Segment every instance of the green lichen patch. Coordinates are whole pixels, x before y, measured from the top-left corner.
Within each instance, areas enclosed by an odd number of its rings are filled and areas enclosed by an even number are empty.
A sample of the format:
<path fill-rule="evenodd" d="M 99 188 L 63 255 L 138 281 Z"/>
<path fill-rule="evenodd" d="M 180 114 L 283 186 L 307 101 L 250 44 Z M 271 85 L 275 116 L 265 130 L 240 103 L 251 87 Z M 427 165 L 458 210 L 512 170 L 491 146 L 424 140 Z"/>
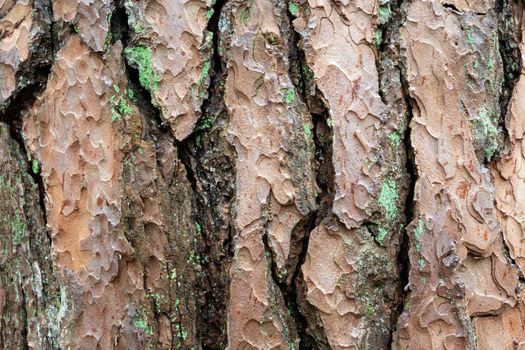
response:
<path fill-rule="evenodd" d="M 486 160 L 490 161 L 494 155 L 500 150 L 499 133 L 496 116 L 490 114 L 485 106 L 481 106 L 476 117 L 471 123 L 475 146 L 477 150 L 482 150 Z"/>
<path fill-rule="evenodd" d="M 195 223 L 195 227 L 197 234 L 199 234 L 200 235 L 202 230 L 201 225 L 200 226 L 199 222 L 196 221 Z"/>
<path fill-rule="evenodd" d="M 294 16 L 296 16 L 298 15 L 299 5 L 297 3 L 291 2 L 288 5 L 289 12 Z"/>
<path fill-rule="evenodd" d="M 397 131 L 392 131 L 388 136 L 389 140 L 397 147 L 401 145 L 402 139 L 400 133 Z"/>
<path fill-rule="evenodd" d="M 11 220 L 11 227 L 13 238 L 13 244 L 18 245 L 16 244 L 20 244 L 27 231 L 27 226 L 23 217 L 22 217 L 17 213 Z"/>
<path fill-rule="evenodd" d="M 201 117 L 198 121 L 196 128 L 196 130 L 205 132 L 209 130 L 212 127 L 214 119 L 214 116 L 209 114 L 205 114 L 205 115 Z"/>
<path fill-rule="evenodd" d="M 170 273 L 170 279 L 172 280 L 176 280 L 177 278 L 177 269 L 175 268 L 173 268 Z"/>
<path fill-rule="evenodd" d="M 178 323 L 176 324 L 175 325 L 176 333 L 178 333 L 180 339 L 184 341 L 185 340 L 186 340 L 188 336 L 188 332 L 184 330 L 184 328 Z"/>
<path fill-rule="evenodd" d="M 126 99 L 125 99 L 123 95 L 117 95 L 110 96 L 111 113 L 112 117 L 112 121 L 116 121 L 121 119 L 131 114 L 133 111 L 132 107 L 128 103 Z M 113 90 L 120 92 L 120 87 Z"/>
<path fill-rule="evenodd" d="M 31 167 L 34 174 L 38 174 L 39 172 L 39 165 L 37 160 L 35 159 L 33 159 L 31 163 Z"/>
<path fill-rule="evenodd" d="M 206 14 L 205 14 L 207 19 L 209 20 L 213 16 L 214 10 L 213 8 L 209 8 L 206 12 Z"/>
<path fill-rule="evenodd" d="M 387 229 L 383 227 L 379 227 L 377 234 L 375 237 L 375 239 L 380 245 L 384 245 L 384 241 L 388 233 L 388 231 Z"/>
<path fill-rule="evenodd" d="M 135 95 L 132 89 L 128 87 L 127 89 L 126 87 L 126 94 L 129 99 L 133 101 L 135 101 Z"/>
<path fill-rule="evenodd" d="M 311 129 L 310 124 L 305 124 L 304 127 L 304 132 L 307 139 L 310 140 L 312 137 L 312 133 Z"/>
<path fill-rule="evenodd" d="M 248 22 L 250 17 L 250 12 L 249 8 L 244 8 L 240 13 L 240 21 L 242 25 L 247 25 Z"/>
<path fill-rule="evenodd" d="M 391 220 L 395 218 L 398 212 L 397 202 L 398 198 L 398 194 L 396 182 L 392 178 L 387 178 L 382 185 L 378 200 L 379 204 L 382 206 L 385 211 L 387 220 Z"/>
<path fill-rule="evenodd" d="M 201 83 L 208 77 L 211 66 L 211 64 L 209 60 L 206 60 L 203 65 L 203 67 L 201 70 L 201 71 L 198 82 Z"/>
<path fill-rule="evenodd" d="M 295 100 L 295 92 L 294 88 L 291 88 L 286 91 L 284 100 L 287 105 L 292 104 Z"/>
<path fill-rule="evenodd" d="M 201 259 L 199 255 L 193 250 L 191 250 L 189 254 L 187 259 L 187 263 L 189 263 L 195 265 L 200 265 L 201 263 Z"/>
<path fill-rule="evenodd" d="M 133 317 L 132 321 L 134 326 L 139 329 L 143 330 L 148 336 L 152 336 L 153 334 L 153 329 L 150 327 L 140 311 L 136 311 Z"/>
<path fill-rule="evenodd" d="M 139 22 L 133 13 L 130 13 L 128 16 L 128 22 L 130 26 L 136 34 L 140 34 L 144 33 L 145 29 L 139 24 Z"/>
<path fill-rule="evenodd" d="M 421 259 L 418 260 L 418 264 L 420 268 L 424 268 L 426 264 L 426 261 L 425 260 L 421 258 Z"/>
<path fill-rule="evenodd" d="M 382 6 L 380 6 L 378 11 L 379 21 L 380 24 L 386 24 L 390 19 L 392 15 L 392 12 L 389 4 Z"/>
<path fill-rule="evenodd" d="M 376 46 L 380 46 L 382 42 L 382 34 L 383 36 L 382 30 L 378 29 L 375 33 L 375 42 Z"/>
<path fill-rule="evenodd" d="M 145 46 L 136 46 L 132 47 L 126 48 L 125 53 L 129 64 L 137 68 L 139 72 L 139 81 L 142 87 L 152 92 L 158 90 L 160 79 L 158 75 L 155 71 L 153 67 L 151 56 L 151 49 Z"/>
<path fill-rule="evenodd" d="M 465 42 L 470 45 L 474 44 L 474 40 L 473 29 L 469 27 L 469 28 L 466 29 L 465 36 Z"/>
<path fill-rule="evenodd" d="M 421 248 L 421 238 L 423 235 L 425 231 L 426 225 L 424 220 L 423 219 L 419 219 L 416 227 L 414 230 L 414 234 L 416 251 L 419 252 L 420 252 Z"/>

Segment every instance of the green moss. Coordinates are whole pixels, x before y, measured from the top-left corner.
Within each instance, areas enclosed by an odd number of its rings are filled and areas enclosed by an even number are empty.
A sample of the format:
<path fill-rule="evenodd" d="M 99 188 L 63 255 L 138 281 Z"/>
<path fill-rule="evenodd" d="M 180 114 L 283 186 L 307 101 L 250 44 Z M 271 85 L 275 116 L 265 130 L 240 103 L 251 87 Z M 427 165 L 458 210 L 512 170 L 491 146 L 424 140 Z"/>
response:
<path fill-rule="evenodd" d="M 299 7 L 297 3 L 291 2 L 290 2 L 288 6 L 289 11 L 293 16 L 297 16 L 298 15 L 298 11 Z"/>
<path fill-rule="evenodd" d="M 136 46 L 134 47 L 126 48 L 125 53 L 127 59 L 129 63 L 137 68 L 139 72 L 139 81 L 141 85 L 146 89 L 153 92 L 157 90 L 159 85 L 160 80 L 158 74 L 154 71 L 151 58 L 151 49 L 145 46 Z"/>
<path fill-rule="evenodd" d="M 421 259 L 418 260 L 418 264 L 420 268 L 421 268 L 425 267 L 426 263 L 426 261 L 425 260 L 421 258 Z"/>
<path fill-rule="evenodd" d="M 386 219 L 391 220 L 395 218 L 398 212 L 397 204 L 398 196 L 397 187 L 395 182 L 392 178 L 387 178 L 382 185 L 378 200 L 379 204 L 383 207 L 386 213 Z"/>
<path fill-rule="evenodd" d="M 39 165 L 37 160 L 35 159 L 33 159 L 32 162 L 32 170 L 34 174 L 38 174 L 39 170 Z"/>
<path fill-rule="evenodd" d="M 285 102 L 286 104 L 290 104 L 294 102 L 295 100 L 295 90 L 293 88 L 289 88 L 291 89 L 288 89 L 285 95 Z"/>
<path fill-rule="evenodd" d="M 170 279 L 172 280 L 176 280 L 177 278 L 177 269 L 175 268 L 173 268 L 170 273 Z"/>
<path fill-rule="evenodd" d="M 208 20 L 211 19 L 212 15 L 213 17 L 214 10 L 213 8 L 209 8 L 206 12 L 206 17 Z"/>

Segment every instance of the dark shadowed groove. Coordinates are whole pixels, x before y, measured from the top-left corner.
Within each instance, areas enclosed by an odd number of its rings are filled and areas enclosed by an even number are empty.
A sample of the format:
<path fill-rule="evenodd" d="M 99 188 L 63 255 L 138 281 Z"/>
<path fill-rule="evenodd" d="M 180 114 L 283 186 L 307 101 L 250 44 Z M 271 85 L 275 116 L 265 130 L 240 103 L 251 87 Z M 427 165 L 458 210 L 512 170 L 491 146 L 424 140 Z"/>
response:
<path fill-rule="evenodd" d="M 219 21 L 222 15 L 226 0 L 217 0 L 212 5 L 213 12 L 208 22 L 206 30 L 211 34 L 210 81 L 206 97 L 201 106 L 201 115 L 192 134 L 181 142 L 177 142 L 180 158 L 184 164 L 193 193 L 193 202 L 197 210 L 193 218 L 199 238 L 198 252 L 201 257 L 203 272 L 199 277 L 200 290 L 196 291 L 198 312 L 196 326 L 202 349 L 223 349 L 227 343 L 227 311 L 229 296 L 229 264 L 233 255 L 233 224 L 230 210 L 235 190 L 235 164 L 233 147 L 224 138 L 228 119 L 224 99 L 224 83 L 226 76 L 223 60 L 219 52 Z M 228 218 L 223 217 L 225 213 L 230 213 Z"/>
<path fill-rule="evenodd" d="M 54 43 L 56 35 L 54 29 L 52 6 L 49 0 L 35 2 L 33 11 L 35 11 L 34 16 L 44 25 L 43 32 L 29 45 L 34 45 L 27 60 L 20 67 L 16 74 L 17 84 L 21 79 L 30 82 L 8 99 L 6 107 L 0 110 L 0 121 L 8 125 L 11 139 L 15 141 L 18 146 L 18 153 L 22 156 L 18 163 L 26 165 L 19 171 L 28 174 L 36 185 L 38 205 L 40 210 L 29 208 L 24 203 L 24 214 L 28 224 L 29 235 L 27 245 L 31 250 L 38 240 L 47 238 L 46 247 L 38 247 L 42 250 L 21 258 L 40 265 L 41 254 L 51 247 L 51 239 L 49 231 L 45 229 L 47 222 L 47 214 L 45 206 L 45 187 L 40 171 L 40 167 L 33 164 L 36 160 L 31 160 L 26 147 L 23 132 L 23 116 L 44 90 L 51 71 L 52 64 L 56 52 Z M 29 321 L 40 321 L 28 319 L 28 308 L 33 307 L 29 303 L 24 287 L 21 283 L 18 287 L 21 295 L 20 319 L 22 323 L 21 335 L 23 349 L 29 349 L 28 337 Z M 53 273 L 48 277 L 46 266 L 42 266 L 41 273 L 42 283 L 51 283 L 43 285 L 41 301 L 45 309 L 49 300 L 48 292 L 53 289 Z M 34 210 L 37 215 L 42 214 L 42 231 L 38 232 L 40 227 L 35 225 L 33 220 L 27 213 Z M 24 178 L 24 194 L 30 188 Z M 43 336 L 52 343 L 49 332 Z M 5 334 L 8 338 L 11 330 L 7 329 Z M 9 148 L 9 145 L 2 145 Z"/>
<path fill-rule="evenodd" d="M 503 65 L 503 78 L 499 102 L 500 106 L 500 111 L 499 124 L 505 135 L 505 139 L 508 140 L 508 133 L 505 122 L 509 103 L 513 93 L 514 87 L 519 77 L 522 65 L 519 44 L 521 41 L 521 23 L 523 20 L 523 3 L 518 0 L 497 0 L 495 6 L 495 10 L 498 16 L 498 31 L 499 51 Z M 514 16 L 519 16 L 517 24 Z"/>
<path fill-rule="evenodd" d="M 17 142 L 24 157 L 26 168 L 24 171 L 31 176 L 38 187 L 39 197 L 39 205 L 43 214 L 44 223 L 47 223 L 47 215 L 45 207 L 45 186 L 41 175 L 39 171 L 33 171 L 33 165 L 26 148 L 22 130 L 23 124 L 23 114 L 31 104 L 35 102 L 38 94 L 42 92 L 45 87 L 45 83 L 50 72 L 51 65 L 41 68 L 41 76 L 35 84 L 28 85 L 17 94 L 6 109 L 0 116 L 0 122 L 6 123 L 9 127 L 11 138 Z"/>
<path fill-rule="evenodd" d="M 296 265 L 291 269 L 290 274 L 285 283 L 280 283 L 277 274 L 277 266 L 273 266 L 272 271 L 273 278 L 281 290 L 288 308 L 296 324 L 298 336 L 301 340 L 299 349 L 317 349 L 319 346 L 313 336 L 311 330 L 317 327 L 315 320 L 309 319 L 308 304 L 306 296 L 306 286 L 302 272 L 302 268 L 308 252 L 310 234 L 321 222 L 324 218 L 330 215 L 335 194 L 334 185 L 335 170 L 332 163 L 333 143 L 332 129 L 329 123 L 329 112 L 321 92 L 315 85 L 312 74 L 308 65 L 302 43 L 301 35 L 293 27 L 294 16 L 290 11 L 290 0 L 286 4 L 287 19 L 282 22 L 282 32 L 287 33 L 288 47 L 289 74 L 301 100 L 305 105 L 313 125 L 312 136 L 314 144 L 315 160 L 314 166 L 316 177 L 316 181 L 319 191 L 316 200 L 319 209 L 311 213 L 297 224 L 292 233 L 292 244 L 301 245 Z M 321 334 L 317 333 L 317 338 L 321 337 L 322 344 L 328 344 L 323 329 Z"/>
<path fill-rule="evenodd" d="M 392 347 L 393 341 L 393 336 L 397 329 L 399 316 L 401 315 L 405 307 L 409 294 L 408 286 L 409 282 L 410 263 L 409 254 L 409 237 L 408 228 L 410 224 L 414 219 L 414 199 L 415 187 L 418 177 L 415 159 L 414 149 L 411 142 L 411 124 L 414 108 L 417 108 L 416 103 L 409 93 L 409 85 L 406 75 L 406 58 L 402 53 L 401 48 L 399 48 L 399 55 L 398 59 L 400 79 L 403 99 L 406 106 L 406 126 L 403 137 L 403 144 L 406 155 L 406 162 L 405 167 L 409 183 L 408 190 L 404 205 L 404 223 L 403 234 L 400 243 L 400 249 L 397 258 L 397 262 L 399 269 L 398 287 L 400 290 L 400 294 L 396 309 L 392 312 L 392 327 L 390 343 Z M 395 4 L 396 8 L 395 11 L 396 21 L 394 22 L 398 30 L 406 22 L 406 5 L 404 0 L 398 0 Z"/>
<path fill-rule="evenodd" d="M 143 130 L 142 137 L 146 140 L 152 141 L 158 147 L 157 141 L 162 138 L 162 135 L 171 135 L 171 131 L 162 119 L 160 110 L 152 104 L 152 99 L 151 92 L 143 87 L 140 83 L 139 76 L 139 70 L 131 66 L 126 59 L 122 51 L 122 61 L 125 66 L 127 81 L 129 87 L 133 92 L 134 98 L 133 102 L 139 111 L 139 115 L 142 121 Z M 115 1 L 115 6 L 111 18 L 110 39 L 112 45 L 120 41 L 125 49 L 131 42 L 128 15 L 124 6 L 123 1 Z M 156 336 L 153 338 L 159 340 L 160 322 L 160 315 L 155 304 L 155 300 L 149 297 L 147 283 L 148 278 L 147 269 L 142 266 L 142 283 L 144 292 L 146 296 L 145 302 L 148 306 L 147 310 L 151 310 L 154 321 Z M 173 322 L 170 322 L 170 331 L 173 337 L 171 340 L 172 347 L 176 338 L 182 338 L 176 332 L 173 326 Z M 171 287 L 167 290 L 171 294 Z M 132 243 L 133 240 L 126 236 Z"/>
<path fill-rule="evenodd" d="M 18 143 L 26 161 L 27 168 L 23 169 L 31 176 L 38 187 L 39 195 L 39 203 L 45 224 L 47 224 L 47 213 L 45 207 L 45 189 L 43 181 L 39 171 L 33 171 L 33 165 L 26 148 L 22 130 L 24 113 L 36 100 L 39 94 L 44 91 L 49 77 L 56 52 L 56 43 L 57 37 L 54 26 L 52 3 L 47 0 L 35 3 L 37 13 L 41 21 L 48 23 L 48 32 L 43 33 L 40 43 L 31 53 L 26 62 L 22 66 L 17 74 L 17 81 L 20 76 L 29 76 L 31 83 L 24 87 L 10 99 L 7 106 L 4 110 L 0 110 L 0 122 L 4 122 L 9 126 L 11 137 Z"/>
<path fill-rule="evenodd" d="M 409 259 L 409 236 L 407 228 L 414 219 L 414 195 L 416 182 L 418 178 L 417 169 L 414 158 L 414 150 L 411 143 L 411 129 L 410 124 L 413 117 L 412 113 L 414 101 L 410 96 L 408 90 L 408 84 L 403 74 L 402 79 L 403 94 L 407 108 L 408 117 L 406 130 L 404 135 L 403 142 L 407 155 L 407 161 L 405 166 L 410 183 L 408 188 L 408 192 L 405 201 L 404 210 L 405 220 L 402 239 L 401 237 L 400 248 L 397 260 L 399 268 L 399 287 L 401 291 L 400 299 L 397 306 L 392 315 L 393 323 L 393 330 L 391 334 L 392 337 L 397 327 L 397 321 L 404 309 L 408 296 L 409 292 L 407 288 L 409 284 L 410 260 Z"/>
<path fill-rule="evenodd" d="M 505 141 L 508 141 L 509 135 L 506 125 L 506 119 L 510 102 L 514 92 L 514 88 L 520 76 L 522 65 L 521 54 L 519 46 L 522 39 L 521 34 L 521 30 L 523 19 L 523 7 L 525 6 L 522 1 L 512 0 L 497 0 L 495 9 L 498 16 L 498 31 L 499 49 L 503 64 L 503 79 L 501 87 L 500 100 L 500 111 L 499 124 L 504 133 Z M 519 277 L 519 283 L 518 288 L 525 288 L 525 277 L 515 260 L 511 257 L 510 249 L 504 236 L 502 230 L 502 243 L 506 259 L 514 268 Z M 515 14 L 519 18 L 514 18 Z M 517 290 L 518 295 L 521 293 Z"/>

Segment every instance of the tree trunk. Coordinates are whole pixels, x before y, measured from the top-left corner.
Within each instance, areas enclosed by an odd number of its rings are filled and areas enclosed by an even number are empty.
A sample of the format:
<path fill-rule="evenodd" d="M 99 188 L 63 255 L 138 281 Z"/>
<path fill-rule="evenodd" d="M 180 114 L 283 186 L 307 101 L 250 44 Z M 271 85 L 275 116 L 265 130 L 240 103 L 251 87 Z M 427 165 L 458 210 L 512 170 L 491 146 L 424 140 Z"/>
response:
<path fill-rule="evenodd" d="M 0 0 L 0 349 L 525 349 L 525 76 L 520 60 L 525 50 L 522 0 L 380 0 L 358 1 L 250 0 L 133 1 Z"/>

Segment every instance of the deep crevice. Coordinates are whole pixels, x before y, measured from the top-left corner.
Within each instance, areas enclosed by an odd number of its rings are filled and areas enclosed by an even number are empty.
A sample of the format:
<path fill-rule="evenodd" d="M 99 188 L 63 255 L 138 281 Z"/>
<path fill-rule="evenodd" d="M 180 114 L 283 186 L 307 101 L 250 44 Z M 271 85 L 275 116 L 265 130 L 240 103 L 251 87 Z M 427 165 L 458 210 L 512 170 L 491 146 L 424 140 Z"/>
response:
<path fill-rule="evenodd" d="M 508 132 L 506 128 L 506 119 L 508 107 L 514 90 L 514 87 L 519 77 L 522 65 L 519 44 L 521 41 L 521 35 L 522 9 L 523 5 L 521 2 L 510 0 L 497 0 L 495 6 L 495 10 L 498 16 L 498 31 L 499 51 L 503 66 L 503 77 L 499 101 L 500 109 L 499 126 L 505 133 L 505 142 L 508 142 Z M 516 23 L 514 14 L 519 14 L 518 23 Z M 517 7 L 519 11 L 514 11 Z"/>
<path fill-rule="evenodd" d="M 416 101 L 410 96 L 409 89 L 409 83 L 406 76 L 406 63 L 400 46 L 398 49 L 398 71 L 401 87 L 401 94 L 406 110 L 405 128 L 402 140 L 402 145 L 405 151 L 406 162 L 404 165 L 408 182 L 408 190 L 404 204 L 404 224 L 397 257 L 397 263 L 399 270 L 398 288 L 400 292 L 399 299 L 397 303 L 397 307 L 393 310 L 391 318 L 392 322 L 392 330 L 390 333 L 390 343 L 392 347 L 394 339 L 393 338 L 398 326 L 398 320 L 404 309 L 410 292 L 408 288 L 409 284 L 410 262 L 409 254 L 410 238 L 408 227 L 414 219 L 415 212 L 414 205 L 415 187 L 418 177 L 414 149 L 411 142 L 411 124 L 413 117 L 413 111 L 417 108 Z M 396 6 L 396 10 L 395 14 L 396 18 L 394 22 L 398 30 L 406 21 L 405 0 L 398 0 Z M 458 11 L 454 7 L 453 10 Z"/>
<path fill-rule="evenodd" d="M 407 195 L 405 201 L 404 210 L 405 220 L 397 261 L 399 268 L 399 287 L 401 291 L 400 300 L 397 308 L 393 314 L 393 317 L 396 321 L 392 335 L 395 331 L 397 327 L 397 320 L 403 311 L 410 293 L 407 287 L 409 283 L 410 262 L 409 255 L 409 246 L 410 240 L 408 231 L 408 227 L 414 218 L 414 204 L 415 186 L 418 178 L 417 169 L 415 162 L 414 150 L 411 141 L 411 129 L 410 124 L 413 117 L 413 110 L 415 102 L 410 96 L 408 91 L 408 83 L 405 76 L 401 74 L 402 89 L 403 95 L 407 108 L 407 125 L 403 140 L 403 144 L 406 151 L 407 161 L 405 167 L 410 182 Z"/>
<path fill-rule="evenodd" d="M 226 322 L 229 293 L 229 264 L 233 254 L 233 222 L 223 216 L 224 212 L 230 212 L 232 201 L 234 197 L 235 169 L 232 146 L 225 140 L 224 135 L 228 117 L 224 100 L 224 82 L 227 73 L 224 68 L 224 63 L 219 52 L 219 21 L 222 15 L 226 0 L 218 0 L 211 5 L 213 11 L 209 19 L 206 30 L 212 34 L 210 59 L 209 84 L 207 90 L 207 96 L 201 104 L 201 114 L 193 133 L 183 141 L 177 143 L 180 158 L 186 169 L 187 176 L 194 194 L 193 198 L 196 211 L 193 218 L 200 238 L 198 254 L 204 257 L 201 261 L 203 272 L 199 278 L 201 287 L 197 293 L 197 335 L 203 349 L 217 350 L 225 347 L 227 343 Z"/>
<path fill-rule="evenodd" d="M 312 135 L 314 147 L 314 165 L 317 185 L 320 189 L 316 199 L 318 208 L 297 224 L 292 233 L 292 244 L 301 246 L 299 252 L 296 263 L 285 282 L 280 282 L 277 273 L 277 266 L 272 258 L 272 271 L 273 279 L 279 287 L 292 317 L 295 322 L 298 335 L 301 340 L 299 349 L 317 349 L 318 345 L 311 331 L 316 325 L 307 316 L 306 294 L 305 285 L 302 273 L 302 268 L 308 252 L 310 233 L 320 224 L 322 220 L 330 215 L 334 196 L 334 169 L 332 163 L 332 129 L 330 125 L 329 112 L 321 92 L 315 85 L 311 71 L 308 65 L 302 42 L 301 36 L 293 26 L 294 14 L 291 13 L 290 5 L 291 1 L 286 1 L 284 10 L 288 18 L 282 24 L 282 32 L 287 33 L 289 73 L 292 82 L 306 108 L 313 125 Z M 326 335 L 318 333 L 317 337 L 325 338 L 317 341 L 326 342 Z"/>
<path fill-rule="evenodd" d="M 23 135 L 23 113 L 36 101 L 38 94 L 44 90 L 48 77 L 51 71 L 51 64 L 38 68 L 38 71 L 35 83 L 29 85 L 25 87 L 12 99 L 10 103 L 0 116 L 0 121 L 8 125 L 12 139 L 18 143 L 23 154 L 26 164 L 26 173 L 30 175 L 35 183 L 38 187 L 39 197 L 39 203 L 45 224 L 47 221 L 47 215 L 45 207 L 45 189 L 43 180 L 39 170 L 33 167 L 33 160 L 31 160 L 25 145 L 25 141 Z"/>
<path fill-rule="evenodd" d="M 290 279 L 284 281 L 280 278 L 278 273 L 279 269 L 276 262 L 273 251 L 270 245 L 268 235 L 268 227 L 269 219 L 265 219 L 262 239 L 265 250 L 266 257 L 269 264 L 269 269 L 273 281 L 279 290 L 288 311 L 288 315 L 293 319 L 297 334 L 300 340 L 299 349 L 306 349 L 304 350 L 316 349 L 315 342 L 311 335 L 308 332 L 308 319 L 301 313 L 298 301 L 298 291 L 296 287 L 296 281 L 298 276 L 301 272 L 300 268 L 305 261 L 307 250 L 310 231 L 315 224 L 317 213 L 315 210 L 298 223 L 294 229 L 303 232 L 297 244 L 301 244 L 301 250 L 295 268 L 292 270 Z M 266 211 L 270 207 L 267 202 Z M 287 339 L 287 341 L 294 341 L 294 339 Z M 270 193 L 268 200 L 271 198 L 272 194 Z"/>
<path fill-rule="evenodd" d="M 498 29 L 499 51 L 503 66 L 503 77 L 499 102 L 500 106 L 499 127 L 504 131 L 505 142 L 509 144 L 509 133 L 506 127 L 506 122 L 509 104 L 514 92 L 514 88 L 520 76 L 521 68 L 523 63 L 521 59 L 521 52 L 519 46 L 522 40 L 521 33 L 521 27 L 523 19 L 523 5 L 522 1 L 496 0 L 495 10 L 498 15 Z M 512 256 L 502 230 L 501 235 L 504 252 L 508 262 L 512 265 L 519 276 L 520 281 L 524 279 L 523 273 Z M 515 14 L 520 17 L 515 18 Z"/>

